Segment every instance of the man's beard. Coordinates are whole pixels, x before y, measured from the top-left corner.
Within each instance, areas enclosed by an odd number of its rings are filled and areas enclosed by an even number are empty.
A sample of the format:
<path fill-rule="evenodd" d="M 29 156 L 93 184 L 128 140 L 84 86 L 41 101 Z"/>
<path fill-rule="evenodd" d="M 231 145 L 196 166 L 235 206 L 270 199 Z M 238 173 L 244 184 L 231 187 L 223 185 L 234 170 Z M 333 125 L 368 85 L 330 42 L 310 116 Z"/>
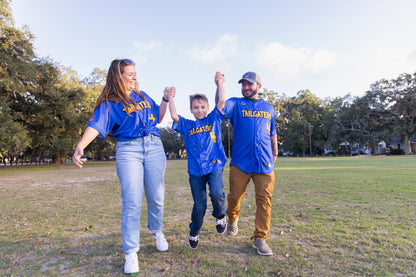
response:
<path fill-rule="evenodd" d="M 244 98 L 248 99 L 252 99 L 254 95 L 255 96 L 258 92 L 258 90 L 256 91 L 257 90 L 245 89 L 247 90 L 243 90 L 242 95 L 243 93 Z"/>

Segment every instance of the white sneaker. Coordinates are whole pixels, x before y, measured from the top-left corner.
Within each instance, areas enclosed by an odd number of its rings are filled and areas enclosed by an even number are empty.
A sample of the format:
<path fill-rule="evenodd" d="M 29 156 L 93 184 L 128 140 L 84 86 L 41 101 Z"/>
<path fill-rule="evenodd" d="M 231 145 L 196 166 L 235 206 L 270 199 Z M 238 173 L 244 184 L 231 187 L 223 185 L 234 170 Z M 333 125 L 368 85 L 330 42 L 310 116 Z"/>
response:
<path fill-rule="evenodd" d="M 137 253 L 135 252 L 131 252 L 133 253 L 126 254 L 125 256 L 124 273 L 127 275 L 134 274 L 139 272 L 139 267 Z"/>
<path fill-rule="evenodd" d="M 153 234 L 154 239 L 156 242 L 156 246 L 158 251 L 167 251 L 168 249 L 168 243 L 165 238 L 162 232 L 158 232 L 160 233 Z"/>

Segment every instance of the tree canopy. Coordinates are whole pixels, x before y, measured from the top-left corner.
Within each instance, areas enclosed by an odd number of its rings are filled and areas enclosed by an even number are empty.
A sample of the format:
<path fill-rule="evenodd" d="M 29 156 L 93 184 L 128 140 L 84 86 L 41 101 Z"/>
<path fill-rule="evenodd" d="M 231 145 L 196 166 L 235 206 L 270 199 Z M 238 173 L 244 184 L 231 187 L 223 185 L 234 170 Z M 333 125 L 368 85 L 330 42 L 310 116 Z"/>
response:
<path fill-rule="evenodd" d="M 89 118 L 92 114 L 95 103 L 104 86 L 107 72 L 97 68 L 86 78 L 81 80 L 75 71 L 58 64 L 50 58 L 39 57 L 34 53 L 33 46 L 34 37 L 26 26 L 20 29 L 15 27 L 9 0 L 0 0 L 0 161 L 13 163 L 19 159 L 24 161 L 39 162 L 46 157 L 52 158 L 54 162 L 61 163 L 71 156 L 75 145 L 79 140 Z M 416 131 L 416 72 L 412 74 L 404 73 L 391 80 L 384 79 L 374 82 L 361 98 L 348 95 L 341 97 L 320 99 L 307 89 L 299 90 L 295 96 L 290 97 L 283 93 L 265 89 L 260 93 L 260 97 L 272 104 L 276 112 L 276 122 L 279 145 L 281 154 L 290 153 L 297 156 L 324 155 L 329 149 L 340 150 L 340 145 L 365 147 L 375 154 L 379 153 L 378 145 L 382 141 L 400 148 L 407 154 L 415 151 L 410 142 Z M 106 159 L 115 154 L 115 138 L 108 137 L 104 140 L 94 140 L 84 152 L 96 159 Z M 183 137 L 168 127 L 161 129 L 161 136 L 166 152 L 170 157 L 176 157 L 180 150 L 184 149 Z M 229 156 L 232 148 L 232 127 L 228 121 L 223 121 L 222 128 L 224 148 Z"/>

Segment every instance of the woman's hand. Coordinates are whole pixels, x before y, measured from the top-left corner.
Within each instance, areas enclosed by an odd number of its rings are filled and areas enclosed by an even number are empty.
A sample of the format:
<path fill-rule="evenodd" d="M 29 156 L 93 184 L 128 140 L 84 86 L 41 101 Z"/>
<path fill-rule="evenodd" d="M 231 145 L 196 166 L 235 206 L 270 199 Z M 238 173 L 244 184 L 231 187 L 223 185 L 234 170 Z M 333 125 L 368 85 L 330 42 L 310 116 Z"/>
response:
<path fill-rule="evenodd" d="M 78 147 L 75 150 L 74 154 L 73 155 L 72 159 L 75 165 L 79 167 L 80 168 L 82 168 L 83 162 L 81 160 L 81 156 L 83 156 L 84 152 L 83 154 L 83 149 L 82 149 Z"/>

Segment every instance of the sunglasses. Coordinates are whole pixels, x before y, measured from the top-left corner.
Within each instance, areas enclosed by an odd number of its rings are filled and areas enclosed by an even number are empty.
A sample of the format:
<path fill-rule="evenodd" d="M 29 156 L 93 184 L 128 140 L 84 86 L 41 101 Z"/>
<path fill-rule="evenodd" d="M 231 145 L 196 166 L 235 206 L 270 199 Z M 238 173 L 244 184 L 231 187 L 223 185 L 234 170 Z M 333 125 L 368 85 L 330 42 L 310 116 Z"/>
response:
<path fill-rule="evenodd" d="M 127 65 L 131 65 L 129 64 L 135 65 L 134 61 L 130 59 L 123 59 L 121 60 L 122 62 L 123 63 Z"/>

